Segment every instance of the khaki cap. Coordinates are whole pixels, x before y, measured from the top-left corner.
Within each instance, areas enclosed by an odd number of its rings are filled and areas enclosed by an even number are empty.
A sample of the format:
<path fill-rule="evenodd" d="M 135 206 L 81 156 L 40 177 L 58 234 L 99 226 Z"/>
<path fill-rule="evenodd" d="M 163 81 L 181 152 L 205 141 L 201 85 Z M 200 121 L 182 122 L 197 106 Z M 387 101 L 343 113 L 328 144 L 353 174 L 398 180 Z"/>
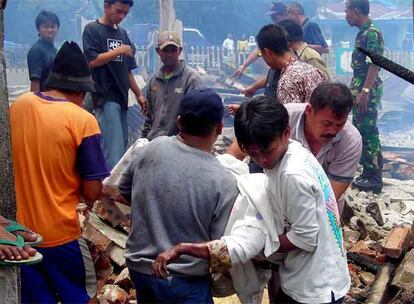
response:
<path fill-rule="evenodd" d="M 161 50 L 162 49 L 169 45 L 173 45 L 179 48 L 182 47 L 181 40 L 177 32 L 171 31 L 163 31 L 165 32 L 161 32 L 158 37 L 158 46 Z"/>

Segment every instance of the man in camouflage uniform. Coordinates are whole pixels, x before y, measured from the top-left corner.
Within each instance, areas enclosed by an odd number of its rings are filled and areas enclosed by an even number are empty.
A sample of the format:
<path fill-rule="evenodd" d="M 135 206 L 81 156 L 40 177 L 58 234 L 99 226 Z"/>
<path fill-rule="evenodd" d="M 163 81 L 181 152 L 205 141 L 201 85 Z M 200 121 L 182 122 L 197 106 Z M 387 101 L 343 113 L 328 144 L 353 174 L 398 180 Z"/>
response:
<path fill-rule="evenodd" d="M 363 149 L 360 162 L 363 167 L 363 173 L 353 181 L 353 186 L 363 191 L 372 191 L 376 193 L 380 193 L 382 189 L 382 162 L 383 164 L 379 135 L 377 124 L 377 111 L 382 95 L 382 82 L 378 75 L 379 68 L 371 62 L 369 58 L 356 48 L 361 47 L 382 55 L 384 50 L 383 34 L 374 25 L 369 17 L 369 4 L 368 0 L 347 0 L 345 9 L 346 19 L 349 25 L 358 27 L 360 31 L 357 35 L 355 45 L 355 49 L 352 54 L 352 59 L 353 77 L 351 83 L 351 89 L 355 99 L 353 113 L 353 123 L 357 128 L 361 134 L 363 142 Z"/>

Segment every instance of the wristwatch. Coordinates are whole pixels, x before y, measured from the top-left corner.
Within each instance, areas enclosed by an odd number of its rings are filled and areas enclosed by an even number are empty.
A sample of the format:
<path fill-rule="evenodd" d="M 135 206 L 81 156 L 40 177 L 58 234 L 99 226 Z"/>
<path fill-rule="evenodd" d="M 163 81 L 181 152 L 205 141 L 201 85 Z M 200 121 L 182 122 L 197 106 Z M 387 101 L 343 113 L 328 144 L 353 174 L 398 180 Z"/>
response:
<path fill-rule="evenodd" d="M 363 87 L 361 91 L 364 93 L 369 94 L 370 93 L 370 89 L 365 87 L 364 88 Z"/>

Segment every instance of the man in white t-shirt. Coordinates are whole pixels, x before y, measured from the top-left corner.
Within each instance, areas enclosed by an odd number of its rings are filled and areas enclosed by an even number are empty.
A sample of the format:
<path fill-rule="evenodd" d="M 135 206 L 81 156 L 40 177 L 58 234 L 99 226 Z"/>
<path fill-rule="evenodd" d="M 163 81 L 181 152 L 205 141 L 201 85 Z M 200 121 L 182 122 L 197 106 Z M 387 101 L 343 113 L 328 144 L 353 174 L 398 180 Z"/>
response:
<path fill-rule="evenodd" d="M 229 33 L 227 36 L 227 37 L 223 42 L 222 46 L 227 56 L 229 56 L 233 55 L 235 47 L 234 41 L 232 36 L 233 35 Z"/>
<path fill-rule="evenodd" d="M 350 287 L 350 280 L 343 240 L 338 209 L 334 193 L 327 176 L 315 157 L 299 143 L 290 139 L 289 117 L 286 107 L 265 96 L 254 98 L 241 106 L 235 117 L 235 132 L 239 145 L 258 164 L 263 167 L 268 178 L 267 188 L 276 222 L 284 224 L 284 232 L 279 235 L 279 247 L 276 252 L 285 254 L 279 269 L 281 281 L 281 289 L 275 300 L 276 303 L 342 303 Z M 158 266 L 152 269 L 160 274 L 165 273 L 167 264 L 181 254 L 186 254 L 209 259 L 213 270 L 219 264 L 230 267 L 232 262 L 231 246 L 223 239 L 216 241 L 202 244 L 179 244 L 157 258 Z M 245 234 L 246 242 L 253 236 Z"/>
<path fill-rule="evenodd" d="M 341 303 L 350 287 L 350 280 L 347 266 L 347 262 L 340 225 L 340 219 L 336 199 L 328 178 L 320 164 L 310 151 L 297 142 L 290 140 L 289 115 L 285 107 L 266 97 L 258 97 L 242 105 L 235 117 L 235 133 L 240 147 L 259 165 L 265 169 L 265 174 L 269 177 L 268 189 L 277 214 L 282 214 L 285 225 L 285 233 L 279 235 L 280 247 L 278 251 L 287 253 L 279 269 L 281 284 L 281 289 L 276 299 L 276 303 Z"/>

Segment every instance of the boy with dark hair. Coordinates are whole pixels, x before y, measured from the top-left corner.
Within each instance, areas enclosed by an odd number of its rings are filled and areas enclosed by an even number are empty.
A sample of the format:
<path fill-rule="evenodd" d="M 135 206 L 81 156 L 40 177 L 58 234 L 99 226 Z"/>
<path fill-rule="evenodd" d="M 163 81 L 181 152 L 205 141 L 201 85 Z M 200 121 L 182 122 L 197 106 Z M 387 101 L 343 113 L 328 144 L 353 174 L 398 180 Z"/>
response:
<path fill-rule="evenodd" d="M 284 226 L 284 232 L 278 236 L 280 245 L 276 252 L 286 253 L 279 268 L 281 280 L 281 289 L 274 303 L 342 303 L 346 294 L 351 286 L 336 200 L 328 179 L 322 168 L 312 154 L 299 143 L 289 139 L 290 133 L 288 113 L 284 106 L 267 97 L 257 97 L 242 104 L 235 118 L 235 132 L 238 141 L 243 150 L 247 152 L 254 161 L 263 167 L 268 178 L 267 189 L 277 222 Z M 210 259 L 212 267 L 223 266 L 228 269 L 232 261 L 225 241 L 200 244 L 180 244 L 160 255 L 153 266 L 154 273 L 163 276 L 167 269 L 167 264 L 183 254 Z M 253 236 L 245 234 L 246 240 Z M 221 249 L 215 251 L 214 246 Z"/>
<path fill-rule="evenodd" d="M 39 37 L 39 39 L 29 50 L 27 59 L 28 61 L 29 77 L 31 82 L 30 91 L 34 92 L 39 91 L 45 91 L 45 83 L 50 73 L 57 51 L 54 45 L 54 41 L 60 26 L 60 20 L 55 13 L 47 11 L 41 11 L 37 17 L 35 22 Z"/>
<path fill-rule="evenodd" d="M 289 49 L 290 48 L 300 60 L 313 66 L 320 71 L 327 80 L 330 78 L 328 70 L 320 54 L 313 49 L 309 47 L 303 39 L 303 32 L 300 26 L 292 20 L 286 19 L 277 24 L 286 29 Z M 253 96 L 257 90 L 265 87 L 265 95 L 271 97 L 277 96 L 277 87 L 278 79 L 280 76 L 280 71 L 270 70 L 267 78 L 264 77 L 246 88 L 243 92 L 247 97 Z M 269 76 L 276 74 L 278 76 L 269 80 Z"/>
<path fill-rule="evenodd" d="M 288 38 L 289 47 L 295 54 L 299 59 L 315 67 L 324 75 L 326 79 L 330 78 L 328 70 L 324 61 L 319 53 L 313 49 L 304 41 L 303 36 L 303 31 L 301 27 L 296 23 L 292 20 L 286 19 L 278 24 L 286 30 Z"/>
<path fill-rule="evenodd" d="M 37 265 L 21 268 L 22 280 L 22 303 L 87 303 L 96 293 L 96 277 L 91 256 L 86 243 L 82 238 L 77 208 L 81 198 L 91 207 L 101 193 L 101 180 L 110 175 L 100 145 L 100 132 L 96 118 L 81 107 L 85 94 L 93 89 L 93 82 L 90 70 L 81 49 L 75 42 L 65 42 L 56 56 L 51 73 L 46 83 L 47 92 L 26 93 L 20 96 L 10 107 L 10 117 L 15 178 L 18 222 L 43 235 L 43 242 L 37 249 L 43 256 L 43 262 Z"/>
<path fill-rule="evenodd" d="M 83 35 L 83 48 L 91 69 L 96 88 L 92 94 L 95 113 L 102 132 L 102 147 L 108 164 L 111 170 L 124 154 L 128 140 L 127 114 L 128 106 L 128 90 L 132 90 L 143 111 L 146 112 L 146 101 L 137 84 L 132 71 L 137 67 L 134 56 L 135 49 L 128 36 L 126 31 L 119 26 L 133 5 L 133 0 L 104 0 L 104 15 L 94 22 L 88 24 L 85 28 Z"/>
<path fill-rule="evenodd" d="M 308 102 L 313 91 L 319 84 L 326 80 L 325 76 L 322 73 L 312 66 L 297 59 L 295 55 L 290 50 L 288 44 L 287 32 L 282 27 L 271 24 L 263 27 L 259 32 L 256 38 L 259 49 L 259 55 L 263 57 L 268 66 L 272 69 L 281 71 L 277 87 L 277 97 L 281 103 L 301 103 Z"/>
<path fill-rule="evenodd" d="M 384 51 L 384 45 L 383 34 L 373 23 L 369 16 L 369 4 L 368 0 L 350 0 L 346 2 L 345 14 L 348 24 L 359 28 L 359 32 L 356 37 L 355 48 L 352 54 L 351 66 L 353 69 L 353 76 L 350 87 L 354 97 L 353 123 L 361 133 L 363 142 L 363 150 L 360 162 L 363 167 L 362 175 L 356 178 L 352 185 L 362 191 L 372 191 L 379 194 L 383 188 L 382 175 L 383 160 L 378 128 L 377 129 L 378 110 L 381 100 L 383 89 L 382 82 L 379 76 L 379 67 L 373 64 L 370 59 L 356 48 L 361 47 L 375 53 L 382 55 Z"/>
<path fill-rule="evenodd" d="M 184 97 L 179 107 L 177 122 L 180 134 L 172 137 L 160 136 L 138 151 L 124 173 L 119 186 L 120 193 L 132 204 L 131 218 L 132 222 L 132 229 L 127 242 L 125 256 L 132 280 L 137 290 L 137 295 L 139 303 L 213 303 L 210 290 L 208 265 L 206 261 L 189 257 L 183 257 L 171 265 L 169 279 L 159 279 L 152 275 L 151 266 L 159 253 L 181 242 L 205 242 L 222 237 L 232 207 L 238 194 L 235 177 L 225 169 L 211 153 L 213 145 L 222 130 L 223 105 L 220 96 L 210 89 L 192 91 Z M 206 127 L 201 126 L 205 123 Z"/>

